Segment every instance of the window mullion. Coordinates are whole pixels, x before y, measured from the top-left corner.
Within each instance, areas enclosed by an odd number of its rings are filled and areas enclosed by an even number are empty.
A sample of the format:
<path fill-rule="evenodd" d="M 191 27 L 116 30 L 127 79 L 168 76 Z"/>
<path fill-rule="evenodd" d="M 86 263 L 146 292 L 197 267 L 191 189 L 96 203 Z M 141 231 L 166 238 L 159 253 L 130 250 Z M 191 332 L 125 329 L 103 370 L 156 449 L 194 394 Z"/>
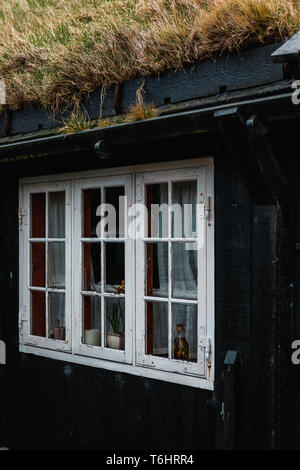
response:
<path fill-rule="evenodd" d="M 104 293 L 104 286 L 106 281 L 105 278 L 105 265 L 106 261 L 105 252 L 105 245 L 103 240 L 104 236 L 104 227 L 102 223 L 101 224 L 101 254 L 100 252 L 101 260 L 101 314 L 101 341 L 100 343 L 102 347 L 104 347 L 106 342 L 105 341 L 105 299 L 103 295 Z M 105 191 L 103 186 L 101 186 L 101 204 L 105 203 Z"/>
<path fill-rule="evenodd" d="M 169 238 L 168 245 L 168 356 L 170 360 L 172 357 L 172 305 L 171 301 L 172 293 L 172 242 L 170 241 L 172 234 L 171 225 L 171 221 L 172 211 L 171 213 L 172 198 L 171 189 L 172 191 L 171 180 L 168 183 L 168 240 Z"/>

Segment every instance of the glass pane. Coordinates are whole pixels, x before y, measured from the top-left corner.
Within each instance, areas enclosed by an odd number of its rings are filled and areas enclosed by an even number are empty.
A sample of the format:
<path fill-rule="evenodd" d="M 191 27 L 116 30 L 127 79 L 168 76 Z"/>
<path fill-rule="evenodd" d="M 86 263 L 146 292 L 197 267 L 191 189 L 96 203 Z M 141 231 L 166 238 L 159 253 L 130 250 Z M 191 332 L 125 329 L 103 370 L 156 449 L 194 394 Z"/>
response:
<path fill-rule="evenodd" d="M 101 292 L 101 243 L 83 243 L 83 265 L 84 269 L 83 274 L 83 290 L 88 291 L 92 290 L 93 291 Z"/>
<path fill-rule="evenodd" d="M 49 311 L 49 337 L 58 340 L 65 340 L 65 295 L 60 293 L 48 293 Z"/>
<path fill-rule="evenodd" d="M 83 236 L 87 238 L 97 237 L 96 228 L 97 230 L 97 225 L 100 221 L 100 217 L 96 215 L 98 207 L 101 203 L 101 188 L 93 189 L 84 190 L 83 193 L 84 218 L 83 223 Z"/>
<path fill-rule="evenodd" d="M 186 360 L 196 362 L 197 360 L 197 305 L 172 304 L 172 335 L 173 353 L 172 355 L 173 359 Z"/>
<path fill-rule="evenodd" d="M 148 213 L 148 237 L 157 237 L 161 238 L 163 237 L 168 238 L 168 183 L 161 183 L 159 184 L 152 184 L 146 186 L 146 202 Z"/>
<path fill-rule="evenodd" d="M 109 222 L 104 228 L 104 236 L 112 238 L 119 237 L 124 237 L 124 230 L 125 210 L 124 199 L 122 198 L 125 194 L 124 187 L 110 187 L 105 189 L 105 203 L 111 205 L 110 213 L 108 218 L 108 213 L 106 216 Z"/>
<path fill-rule="evenodd" d="M 125 298 L 107 298 L 105 299 L 106 337 L 106 346 L 107 348 L 123 350 L 125 349 Z"/>
<path fill-rule="evenodd" d="M 31 243 L 31 257 L 32 261 L 31 278 L 31 285 L 35 287 L 45 287 L 45 243 Z"/>
<path fill-rule="evenodd" d="M 193 181 L 188 181 L 172 183 L 172 237 L 179 238 L 191 238 L 196 236 L 196 213 L 197 191 L 197 180 Z"/>
<path fill-rule="evenodd" d="M 63 191 L 61 192 L 50 192 L 48 196 L 48 238 L 65 238 L 65 192 Z"/>
<path fill-rule="evenodd" d="M 83 343 L 88 345 L 101 346 L 101 296 L 83 296 Z"/>
<path fill-rule="evenodd" d="M 52 242 L 48 244 L 48 287 L 54 288 L 65 289 L 65 242 Z"/>
<path fill-rule="evenodd" d="M 124 254 L 124 243 L 105 243 L 105 277 L 106 281 L 105 286 L 105 291 L 109 293 L 116 293 L 123 294 L 125 291 L 125 277 Z"/>
<path fill-rule="evenodd" d="M 46 234 L 45 225 L 45 193 L 36 193 L 31 195 L 31 238 L 45 238 Z"/>
<path fill-rule="evenodd" d="M 173 298 L 197 300 L 197 277 L 198 273 L 197 264 L 197 252 L 193 243 L 172 243 L 172 273 L 173 277 L 172 294 Z"/>
<path fill-rule="evenodd" d="M 158 356 L 163 357 L 168 357 L 168 303 L 162 302 L 146 302 L 146 354 Z"/>
<path fill-rule="evenodd" d="M 168 242 L 160 242 L 158 243 L 146 243 L 146 296 L 164 297 L 168 297 Z"/>
<path fill-rule="evenodd" d="M 31 293 L 31 334 L 36 336 L 45 337 L 46 335 L 46 305 L 45 296 L 46 296 L 45 292 L 33 291 Z"/>

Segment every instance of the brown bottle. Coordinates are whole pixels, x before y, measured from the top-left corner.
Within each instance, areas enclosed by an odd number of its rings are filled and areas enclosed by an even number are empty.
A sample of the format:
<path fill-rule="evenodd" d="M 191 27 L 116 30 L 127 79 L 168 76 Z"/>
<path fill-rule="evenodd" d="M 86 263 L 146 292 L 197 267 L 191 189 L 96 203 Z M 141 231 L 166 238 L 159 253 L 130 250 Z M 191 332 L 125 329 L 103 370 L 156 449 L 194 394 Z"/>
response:
<path fill-rule="evenodd" d="M 177 335 L 174 340 L 174 359 L 183 360 L 188 360 L 189 356 L 189 346 L 184 333 L 184 328 L 183 324 L 177 324 L 176 327 L 177 331 Z"/>

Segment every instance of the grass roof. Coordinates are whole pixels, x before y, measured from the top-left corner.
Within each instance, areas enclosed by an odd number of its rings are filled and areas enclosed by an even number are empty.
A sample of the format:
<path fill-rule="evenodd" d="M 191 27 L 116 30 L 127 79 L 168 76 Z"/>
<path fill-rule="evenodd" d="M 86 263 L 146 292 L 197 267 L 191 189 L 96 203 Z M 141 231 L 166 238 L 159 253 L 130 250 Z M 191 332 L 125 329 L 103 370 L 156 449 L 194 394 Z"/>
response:
<path fill-rule="evenodd" d="M 0 0 L 0 78 L 5 80 L 8 104 L 14 109 L 24 105 L 39 105 L 52 110 L 79 103 L 83 95 L 102 86 L 107 87 L 113 83 L 184 67 L 212 57 L 282 40 L 300 30 L 300 0 L 294 0 L 7 0 Z"/>

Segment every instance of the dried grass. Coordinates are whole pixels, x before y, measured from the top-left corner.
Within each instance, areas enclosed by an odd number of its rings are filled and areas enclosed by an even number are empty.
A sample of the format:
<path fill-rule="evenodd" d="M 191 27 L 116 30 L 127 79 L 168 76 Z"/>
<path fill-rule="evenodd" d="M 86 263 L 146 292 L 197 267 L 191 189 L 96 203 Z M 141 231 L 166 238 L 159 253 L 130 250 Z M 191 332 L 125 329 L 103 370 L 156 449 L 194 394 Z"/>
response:
<path fill-rule="evenodd" d="M 13 109 L 25 105 L 40 105 L 53 111 L 71 104 L 78 105 L 84 94 L 91 92 L 101 86 L 107 87 L 113 83 L 183 67 L 217 55 L 239 51 L 282 40 L 300 29 L 300 0 L 107 0 L 0 0 L 0 76 L 6 83 L 7 101 Z"/>

